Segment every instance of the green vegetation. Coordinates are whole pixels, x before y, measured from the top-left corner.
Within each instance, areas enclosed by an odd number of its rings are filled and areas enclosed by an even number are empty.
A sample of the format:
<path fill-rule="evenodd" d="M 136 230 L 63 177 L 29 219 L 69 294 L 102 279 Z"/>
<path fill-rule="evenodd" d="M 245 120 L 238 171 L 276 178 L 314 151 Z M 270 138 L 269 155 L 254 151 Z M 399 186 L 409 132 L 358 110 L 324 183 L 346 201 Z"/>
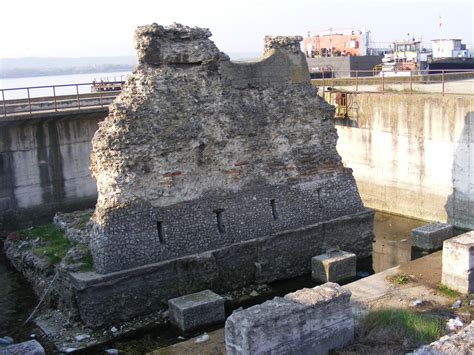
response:
<path fill-rule="evenodd" d="M 19 231 L 18 234 L 23 238 L 34 240 L 38 239 L 38 241 L 40 246 L 34 249 L 33 253 L 38 256 L 47 258 L 51 264 L 56 264 L 60 262 L 71 246 L 70 242 L 65 237 L 64 233 L 51 223 L 29 229 Z"/>
<path fill-rule="evenodd" d="M 441 283 L 437 285 L 437 287 L 438 291 L 444 295 L 451 298 L 457 298 L 461 296 L 462 295 L 458 292 L 449 288 Z"/>
<path fill-rule="evenodd" d="M 81 261 L 82 261 L 83 264 L 82 265 L 79 269 L 79 271 L 85 272 L 94 270 L 93 269 L 93 260 L 92 255 L 89 249 L 86 250 L 84 256 Z"/>
<path fill-rule="evenodd" d="M 362 327 L 364 331 L 364 337 L 380 341 L 398 342 L 402 343 L 408 341 L 411 346 L 416 346 L 429 343 L 436 340 L 442 335 L 443 327 L 443 323 L 442 319 L 431 314 L 425 314 L 406 309 L 378 309 L 370 312 L 362 321 Z"/>
<path fill-rule="evenodd" d="M 79 230 L 83 230 L 85 229 L 87 224 L 90 219 L 91 215 L 89 212 L 85 212 L 80 218 L 72 227 Z"/>
<path fill-rule="evenodd" d="M 408 283 L 409 281 L 410 280 L 408 275 L 404 273 L 401 273 L 396 275 L 390 276 L 387 277 L 387 280 L 398 285 L 402 285 Z"/>

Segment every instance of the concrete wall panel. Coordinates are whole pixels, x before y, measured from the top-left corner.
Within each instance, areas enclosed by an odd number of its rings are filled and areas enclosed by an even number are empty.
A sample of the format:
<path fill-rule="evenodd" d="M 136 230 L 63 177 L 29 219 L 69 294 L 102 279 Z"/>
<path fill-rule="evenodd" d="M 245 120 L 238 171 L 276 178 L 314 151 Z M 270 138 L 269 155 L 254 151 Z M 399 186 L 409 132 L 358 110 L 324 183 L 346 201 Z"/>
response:
<path fill-rule="evenodd" d="M 357 184 L 365 205 L 377 209 L 428 220 L 448 221 L 459 227 L 474 228 L 474 191 L 473 187 L 474 151 L 473 139 L 474 117 L 474 99 L 466 96 L 414 95 L 388 94 L 384 95 L 358 94 L 354 99 L 353 107 L 359 107 L 351 113 L 352 126 L 336 121 L 339 136 L 338 149 L 345 165 L 353 169 Z"/>

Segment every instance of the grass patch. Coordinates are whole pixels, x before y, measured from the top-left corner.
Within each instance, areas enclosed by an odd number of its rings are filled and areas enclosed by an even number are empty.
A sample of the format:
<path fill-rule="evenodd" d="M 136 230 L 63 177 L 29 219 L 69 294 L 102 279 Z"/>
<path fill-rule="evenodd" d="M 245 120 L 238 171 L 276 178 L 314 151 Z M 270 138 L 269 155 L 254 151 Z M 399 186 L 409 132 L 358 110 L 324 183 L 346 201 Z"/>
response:
<path fill-rule="evenodd" d="M 89 249 L 81 261 L 83 263 L 79 269 L 79 271 L 85 272 L 94 270 L 93 269 L 93 259 L 90 251 Z"/>
<path fill-rule="evenodd" d="M 71 246 L 69 240 L 65 238 L 64 232 L 59 229 L 52 223 L 28 229 L 19 231 L 18 233 L 22 238 L 31 239 L 38 239 L 40 246 L 32 250 L 34 254 L 41 257 L 46 257 L 51 264 L 56 264 L 60 262 Z"/>
<path fill-rule="evenodd" d="M 457 298 L 461 297 L 461 295 L 460 293 L 456 291 L 451 289 L 445 285 L 441 283 L 440 282 L 437 286 L 437 290 L 444 295 L 451 298 Z"/>
<path fill-rule="evenodd" d="M 410 279 L 408 275 L 404 273 L 402 273 L 395 275 L 391 276 L 387 276 L 387 280 L 392 283 L 399 285 L 402 285 L 407 283 L 411 280 Z"/>
<path fill-rule="evenodd" d="M 87 213 L 84 213 L 76 223 L 72 225 L 72 227 L 79 230 L 83 230 L 85 229 L 87 224 L 91 217 L 91 215 L 88 211 Z"/>
<path fill-rule="evenodd" d="M 364 336 L 381 342 L 388 341 L 403 342 L 408 341 L 411 346 L 418 346 L 422 344 L 426 344 L 436 340 L 441 336 L 444 328 L 442 319 L 431 314 L 418 313 L 412 310 L 404 309 L 378 309 L 370 312 L 363 320 Z"/>

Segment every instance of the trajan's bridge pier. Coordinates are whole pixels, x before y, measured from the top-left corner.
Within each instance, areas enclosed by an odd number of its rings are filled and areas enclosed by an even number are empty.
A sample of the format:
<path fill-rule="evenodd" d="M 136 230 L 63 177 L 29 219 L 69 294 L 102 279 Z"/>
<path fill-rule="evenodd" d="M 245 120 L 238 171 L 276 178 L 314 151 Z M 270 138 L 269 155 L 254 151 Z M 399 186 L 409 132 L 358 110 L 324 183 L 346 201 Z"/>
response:
<path fill-rule="evenodd" d="M 335 119 L 339 138 L 337 147 L 345 165 L 353 169 L 357 184 L 365 205 L 393 213 L 429 220 L 447 221 L 459 227 L 474 228 L 474 188 L 472 177 L 474 166 L 473 136 L 474 104 L 472 95 L 430 93 L 407 93 L 387 92 L 383 95 L 371 91 L 348 95 L 352 104 L 348 120 Z M 12 102 L 19 112 L 11 111 L 0 117 L 0 227 L 6 229 L 25 225 L 24 221 L 46 221 L 58 210 L 65 211 L 94 206 L 97 198 L 96 186 L 89 172 L 91 140 L 97 126 L 108 114 L 108 105 L 117 93 L 110 93 L 101 102 L 97 94 L 80 94 L 81 107 L 77 108 L 77 95 L 70 95 L 56 111 L 53 98 L 32 99 L 32 115 L 26 99 Z"/>

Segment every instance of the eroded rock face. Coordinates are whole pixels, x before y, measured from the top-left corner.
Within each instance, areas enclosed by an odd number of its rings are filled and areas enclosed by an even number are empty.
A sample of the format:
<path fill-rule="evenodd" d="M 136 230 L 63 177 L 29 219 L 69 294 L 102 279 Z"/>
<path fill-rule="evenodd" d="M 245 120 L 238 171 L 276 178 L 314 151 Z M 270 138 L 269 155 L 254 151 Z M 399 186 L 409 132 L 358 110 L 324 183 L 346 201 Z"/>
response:
<path fill-rule="evenodd" d="M 101 124 L 94 137 L 91 169 L 97 183 L 99 197 L 93 218 L 94 224 L 91 246 L 96 271 L 106 273 L 223 247 L 364 211 L 351 171 L 344 168 L 336 149 L 337 134 L 333 122 L 334 109 L 317 96 L 311 84 L 305 57 L 299 49 L 300 37 L 266 37 L 262 59 L 254 63 L 233 63 L 210 41 L 210 30 L 177 25 L 165 27 L 154 24 L 138 28 L 135 37 L 140 65 L 128 79 L 124 90 L 111 106 L 109 115 Z M 335 244 L 345 250 L 368 254 L 370 247 L 370 225 L 365 236 L 335 236 L 336 240 L 322 236 L 318 240 L 322 248 Z"/>

